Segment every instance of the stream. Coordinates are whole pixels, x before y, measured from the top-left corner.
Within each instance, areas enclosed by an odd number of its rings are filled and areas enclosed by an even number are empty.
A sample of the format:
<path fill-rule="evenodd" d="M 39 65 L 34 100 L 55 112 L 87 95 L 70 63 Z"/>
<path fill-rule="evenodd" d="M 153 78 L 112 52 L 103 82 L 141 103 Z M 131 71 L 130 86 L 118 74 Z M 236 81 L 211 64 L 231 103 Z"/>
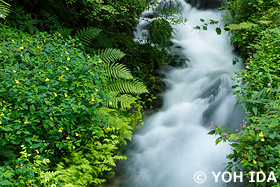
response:
<path fill-rule="evenodd" d="M 211 172 L 222 172 L 226 171 L 227 160 L 226 156 L 232 152 L 231 147 L 226 143 L 215 144 L 216 137 L 212 135 L 208 135 L 212 123 L 219 126 L 226 126 L 233 130 L 237 128 L 244 118 L 244 112 L 239 106 L 234 110 L 236 100 L 231 87 L 236 83 L 230 79 L 235 76 L 233 72 L 244 68 L 242 63 L 233 64 L 233 59 L 238 57 L 233 53 L 233 48 L 230 43 L 230 37 L 229 33 L 222 30 L 223 26 L 222 15 L 226 12 L 222 10 L 213 9 L 213 0 L 203 1 L 189 1 L 190 4 L 182 0 L 175 2 L 181 6 L 183 17 L 188 19 L 187 23 L 173 26 L 174 32 L 172 36 L 172 41 L 175 46 L 181 46 L 170 53 L 178 53 L 178 49 L 181 56 L 187 59 L 182 67 L 173 67 L 167 71 L 163 71 L 167 88 L 163 95 L 163 107 L 157 112 L 145 119 L 143 127 L 134 135 L 132 143 L 134 148 L 129 151 L 126 167 L 125 187 L 193 187 L 198 186 L 202 187 L 241 186 L 241 184 L 235 183 L 224 183 L 220 177 L 217 183 Z M 152 10 L 148 10 L 143 12 L 135 33 L 135 38 L 145 41 L 148 34 L 147 25 L 155 18 L 151 18 Z M 219 21 L 218 25 L 209 25 L 207 31 L 194 29 L 195 26 L 204 24 L 199 19 L 205 20 L 205 23 L 209 23 L 211 19 Z M 194 179 L 194 174 L 198 172 L 202 172 L 206 174 L 207 178 L 203 184 L 198 184 Z M 216 33 L 216 27 L 222 28 L 221 36 Z M 206 7 L 200 7 L 208 4 L 212 6 Z M 196 7 L 204 8 L 198 10 Z"/>

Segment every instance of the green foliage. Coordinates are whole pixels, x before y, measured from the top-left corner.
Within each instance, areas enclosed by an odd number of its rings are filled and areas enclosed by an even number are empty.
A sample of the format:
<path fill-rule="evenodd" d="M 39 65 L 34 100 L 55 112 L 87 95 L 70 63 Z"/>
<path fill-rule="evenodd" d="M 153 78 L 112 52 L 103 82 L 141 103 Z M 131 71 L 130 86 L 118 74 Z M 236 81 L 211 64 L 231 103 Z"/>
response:
<path fill-rule="evenodd" d="M 80 145 L 84 138 L 96 133 L 96 130 L 100 128 L 94 109 L 103 105 L 106 97 L 102 87 L 106 82 L 106 78 L 104 70 L 104 64 L 98 63 L 98 59 L 92 59 L 87 57 L 77 48 L 73 47 L 75 40 L 63 40 L 61 35 L 51 35 L 44 33 L 40 33 L 35 37 L 31 37 L 22 33 L 10 31 L 1 36 L 1 40 L 4 41 L 0 46 L 1 54 L 0 58 L 2 63 L 0 73 L 1 106 L 3 114 L 0 118 L 1 122 L 2 140 L 0 146 L 13 153 L 17 151 L 17 145 L 22 144 L 32 148 L 34 154 L 36 149 L 43 155 L 54 155 L 62 151 L 71 151 L 73 145 Z M 91 100 L 95 97 L 95 103 Z M 26 139 L 21 139 L 22 135 Z M 79 134 L 78 138 L 75 133 Z M 40 127 L 39 131 L 36 127 Z"/>
<path fill-rule="evenodd" d="M 0 18 L 1 18 L 5 19 L 8 14 L 9 14 L 10 10 L 10 4 L 9 4 L 2 0 L 0 0 L 0 16 L 1 14 Z"/>
<path fill-rule="evenodd" d="M 150 39 L 153 44 L 157 44 L 160 48 L 165 49 L 163 48 L 168 48 L 168 50 L 171 43 L 170 39 L 171 37 L 172 32 L 172 28 L 170 24 L 167 20 L 160 18 L 159 19 L 155 19 L 151 24 L 150 31 Z"/>
<path fill-rule="evenodd" d="M 76 35 L 80 40 L 84 46 L 89 47 L 90 47 L 90 45 L 93 39 L 97 37 L 100 33 L 102 30 L 97 28 L 91 27 L 87 27 L 89 28 L 84 28 L 78 31 L 77 31 Z"/>
<path fill-rule="evenodd" d="M 118 49 L 109 49 L 111 48 L 108 49 L 100 50 L 99 53 L 100 58 L 106 63 L 109 64 L 109 63 L 113 63 L 118 60 L 122 59 L 125 55 L 123 52 Z"/>
<path fill-rule="evenodd" d="M 109 172 L 110 176 L 114 174 L 112 169 L 115 165 L 116 160 L 126 159 L 126 157 L 114 154 L 111 150 L 117 150 L 120 143 L 126 143 L 126 139 L 131 139 L 132 132 L 132 128 L 130 125 L 132 122 L 130 117 L 125 117 L 122 115 L 120 115 L 118 111 L 114 109 L 104 108 L 99 108 L 98 112 L 103 120 L 102 122 L 109 124 L 109 126 L 101 131 L 102 137 L 101 139 L 99 136 L 94 136 L 87 144 L 87 145 L 80 148 L 75 151 L 68 157 L 64 159 L 64 161 L 59 164 L 57 170 L 62 172 L 58 177 L 59 179 L 67 182 L 68 184 L 65 186 L 88 186 L 93 184 L 96 186 L 101 184 L 106 181 L 101 178 L 105 172 Z"/>
<path fill-rule="evenodd" d="M 63 185 L 63 181 L 57 179 L 56 176 L 57 177 L 59 173 L 58 171 L 54 172 L 46 172 L 42 170 L 49 162 L 50 164 L 50 160 L 45 158 L 42 158 L 38 155 L 32 157 L 30 153 L 29 155 L 26 148 L 23 144 L 22 147 L 22 151 L 20 152 L 20 156 L 14 163 L 10 164 L 6 164 L 0 167 L 0 182 L 1 186 L 15 186 L 22 187 L 31 186 L 31 185 L 35 187 L 42 186 L 49 186 L 54 187 Z M 37 175 L 38 177 L 35 176 Z"/>
<path fill-rule="evenodd" d="M 255 24 L 248 22 L 243 22 L 239 24 L 230 24 L 224 27 L 227 29 L 234 30 L 238 30 L 247 29 L 257 26 L 257 24 Z"/>
<path fill-rule="evenodd" d="M 247 117 L 246 123 L 240 125 L 240 129 L 236 129 L 237 133 L 232 133 L 225 129 L 217 127 L 209 133 L 221 136 L 216 141 L 228 141 L 233 148 L 233 152 L 227 157 L 232 160 L 228 164 L 228 170 L 246 171 L 248 176 L 250 171 L 262 171 L 268 176 L 270 172 L 274 172 L 275 176 L 280 176 L 280 132 L 280 115 L 280 98 L 279 75 L 280 71 L 279 67 L 280 53 L 280 27 L 279 17 L 273 17 L 279 13 L 280 2 L 275 0 L 267 1 L 260 0 L 256 1 L 241 0 L 243 1 L 229 1 L 227 7 L 236 13 L 232 20 L 234 24 L 227 26 L 232 30 L 233 36 L 232 41 L 238 47 L 245 62 L 246 69 L 236 72 L 236 77 L 233 79 L 239 84 L 232 87 L 237 89 L 235 92 L 238 102 L 245 110 Z M 269 186 L 278 187 L 279 184 L 272 182 L 254 183 L 250 183 L 249 186 Z M 238 168 L 241 164 L 242 168 Z M 247 23 L 250 23 L 248 27 Z"/>

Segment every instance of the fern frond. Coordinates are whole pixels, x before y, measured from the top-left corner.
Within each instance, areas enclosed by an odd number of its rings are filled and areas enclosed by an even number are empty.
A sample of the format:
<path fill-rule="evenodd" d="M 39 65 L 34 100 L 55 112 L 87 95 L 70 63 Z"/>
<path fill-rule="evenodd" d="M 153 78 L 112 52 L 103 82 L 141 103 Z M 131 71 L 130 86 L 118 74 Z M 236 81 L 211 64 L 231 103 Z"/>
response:
<path fill-rule="evenodd" d="M 9 14 L 10 10 L 10 4 L 7 3 L 2 0 L 0 0 L 0 13 L 2 18 L 5 19 L 5 17 Z"/>
<path fill-rule="evenodd" d="M 115 49 L 109 48 L 107 49 L 99 50 L 99 52 L 98 52 L 101 59 L 106 63 L 111 63 L 109 62 L 113 63 L 118 60 L 119 60 L 125 56 L 125 54 L 121 51 L 119 49 Z"/>
<path fill-rule="evenodd" d="M 70 35 L 73 30 L 74 29 L 64 28 L 59 28 L 58 31 L 62 36 L 67 37 Z"/>
<path fill-rule="evenodd" d="M 111 77 L 116 78 L 133 79 L 133 77 L 130 71 L 127 67 L 122 64 L 116 63 L 112 63 L 114 64 L 108 65 L 108 66 L 107 70 L 106 70 L 110 78 Z"/>
<path fill-rule="evenodd" d="M 109 94 L 111 98 L 109 102 L 108 100 L 106 104 L 108 107 L 118 108 L 118 105 L 120 105 L 122 109 L 129 108 L 131 107 L 131 103 L 132 105 L 137 99 L 137 98 L 132 96 L 128 94 L 123 94 L 119 96 L 118 97 L 118 93 L 114 92 L 112 92 Z"/>
<path fill-rule="evenodd" d="M 243 22 L 239 24 L 230 24 L 226 26 L 225 27 L 225 28 L 233 30 L 234 30 L 248 29 L 249 28 L 258 26 L 258 25 L 253 23 L 247 22 Z"/>
<path fill-rule="evenodd" d="M 103 32 L 99 34 L 97 38 L 97 40 L 100 46 L 102 46 L 104 48 L 113 48 L 113 45 L 110 38 Z"/>
<path fill-rule="evenodd" d="M 81 40 L 82 44 L 88 47 L 90 46 L 90 44 L 94 38 L 95 38 L 99 35 L 102 30 L 98 28 L 92 27 L 86 27 L 88 28 L 84 28 L 78 31 L 77 30 L 76 36 Z"/>
<path fill-rule="evenodd" d="M 136 80 L 131 80 L 129 81 L 117 82 L 113 82 L 107 87 L 109 91 L 121 93 L 130 93 L 135 94 L 148 93 L 148 91 L 146 87 L 143 83 Z"/>

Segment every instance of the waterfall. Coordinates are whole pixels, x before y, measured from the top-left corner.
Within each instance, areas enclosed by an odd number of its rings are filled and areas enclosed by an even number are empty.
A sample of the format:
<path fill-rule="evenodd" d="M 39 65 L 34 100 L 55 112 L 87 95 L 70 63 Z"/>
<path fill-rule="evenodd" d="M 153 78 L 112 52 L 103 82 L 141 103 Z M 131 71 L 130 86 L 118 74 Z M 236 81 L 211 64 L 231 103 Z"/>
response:
<path fill-rule="evenodd" d="M 238 127 L 238 124 L 242 122 L 244 115 L 242 109 L 238 107 L 234 110 L 236 99 L 233 95 L 231 87 L 236 83 L 230 79 L 235 76 L 233 72 L 244 68 L 241 62 L 233 66 L 232 61 L 236 57 L 233 53 L 233 48 L 230 44 L 229 34 L 224 32 L 218 36 L 216 32 L 216 27 L 224 28 L 221 16 L 224 12 L 216 9 L 208 9 L 200 10 L 183 1 L 178 1 L 182 9 L 183 16 L 188 20 L 186 24 L 173 26 L 174 32 L 172 40 L 175 46 L 181 46 L 181 54 L 185 55 L 188 59 L 184 68 L 173 68 L 164 74 L 167 76 L 165 80 L 167 88 L 163 96 L 164 105 L 158 112 L 146 119 L 144 125 L 139 132 L 134 135 L 133 142 L 134 149 L 129 154 L 129 159 L 126 166 L 127 179 L 124 186 L 135 187 L 193 187 L 197 186 L 210 187 L 217 187 L 226 185 L 220 178 L 219 182 L 215 182 L 211 172 L 226 171 L 227 160 L 226 155 L 231 153 L 231 149 L 228 143 L 222 143 L 215 145 L 215 137 L 207 134 L 211 129 L 209 128 L 211 121 L 220 126 L 227 126 L 233 129 Z M 146 20 L 141 20 L 136 29 L 135 37 L 145 41 L 148 35 L 148 24 L 147 20 L 151 21 L 153 12 L 147 9 L 142 15 Z M 220 21 L 219 25 L 209 25 L 207 31 L 192 29 L 196 26 L 202 24 L 200 19 L 204 19 L 206 23 L 211 19 Z M 207 179 L 204 184 L 197 184 L 194 180 L 194 174 L 199 171 L 205 172 Z M 231 186 L 238 186 L 238 184 L 227 184 Z"/>

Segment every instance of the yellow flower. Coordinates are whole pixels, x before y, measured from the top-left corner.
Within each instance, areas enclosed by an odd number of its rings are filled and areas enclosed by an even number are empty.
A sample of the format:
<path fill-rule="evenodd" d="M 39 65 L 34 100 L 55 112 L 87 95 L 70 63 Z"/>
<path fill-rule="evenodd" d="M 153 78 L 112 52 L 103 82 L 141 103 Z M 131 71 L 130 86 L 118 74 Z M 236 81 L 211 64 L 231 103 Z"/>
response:
<path fill-rule="evenodd" d="M 0 51 L 1 54 L 3 52 L 1 51 Z"/>
<path fill-rule="evenodd" d="M 36 148 L 35 151 L 38 155 L 39 153 L 39 152 Z"/>
<path fill-rule="evenodd" d="M 248 69 L 249 67 L 247 64 L 246 68 Z"/>
<path fill-rule="evenodd" d="M 55 97 L 57 97 L 57 93 L 53 92 L 55 93 L 53 93 Z"/>
<path fill-rule="evenodd" d="M 63 128 L 59 128 L 58 132 L 62 132 L 63 130 Z"/>
<path fill-rule="evenodd" d="M 70 61 L 70 57 L 67 57 L 67 60 Z"/>
<path fill-rule="evenodd" d="M 0 124 L 2 124 L 1 120 L 0 119 Z"/>
<path fill-rule="evenodd" d="M 263 138 L 262 136 L 261 141 L 265 141 L 264 136 Z"/>
<path fill-rule="evenodd" d="M 92 95 L 91 101 L 95 101 L 94 97 Z"/>
<path fill-rule="evenodd" d="M 61 80 L 64 76 L 65 75 L 61 75 L 58 80 Z"/>
<path fill-rule="evenodd" d="M 75 45 L 75 43 L 72 43 L 73 48 Z"/>
<path fill-rule="evenodd" d="M 69 68 L 68 67 L 65 68 L 68 72 Z"/>
<path fill-rule="evenodd" d="M 247 77 L 247 74 L 244 74 L 245 77 Z"/>
<path fill-rule="evenodd" d="M 103 62 L 101 61 L 103 60 L 99 60 L 99 63 Z"/>
<path fill-rule="evenodd" d="M 248 34 L 248 32 L 245 33 Z"/>
<path fill-rule="evenodd" d="M 1 110 L 6 111 L 6 107 L 5 107 Z"/>
<path fill-rule="evenodd" d="M 260 132 L 259 136 L 262 137 L 264 137 L 263 132 Z"/>
<path fill-rule="evenodd" d="M 80 135 L 76 132 L 75 135 L 78 136 Z"/>
<path fill-rule="evenodd" d="M 96 93 L 98 90 L 96 87 L 95 89 Z"/>
<path fill-rule="evenodd" d="M 270 46 L 275 47 L 273 45 Z"/>
<path fill-rule="evenodd" d="M 108 125 L 107 129 L 110 130 L 110 127 Z"/>
<path fill-rule="evenodd" d="M 18 165 L 16 165 L 16 168 L 20 168 L 20 166 Z"/>
<path fill-rule="evenodd" d="M 70 54 L 66 51 L 65 52 L 66 54 Z"/>
<path fill-rule="evenodd" d="M 29 121 L 25 120 L 24 124 L 28 124 L 28 122 Z"/>
<path fill-rule="evenodd" d="M 113 125 L 112 127 L 113 131 L 115 128 Z"/>
<path fill-rule="evenodd" d="M 260 172 L 264 172 L 263 171 L 260 167 Z"/>
<path fill-rule="evenodd" d="M 35 167 L 31 167 L 35 170 L 37 168 Z"/>
<path fill-rule="evenodd" d="M 57 37 L 53 38 L 56 40 L 57 40 Z"/>
<path fill-rule="evenodd" d="M 21 53 L 20 56 L 21 57 L 24 55 Z"/>
<path fill-rule="evenodd" d="M 41 50 L 42 46 L 37 46 L 38 49 Z"/>
<path fill-rule="evenodd" d="M 63 55 L 64 54 L 61 54 L 61 58 Z"/>
<path fill-rule="evenodd" d="M 251 60 L 250 63 L 252 63 Z"/>
<path fill-rule="evenodd" d="M 268 46 L 270 44 L 268 43 L 265 45 Z"/>
<path fill-rule="evenodd" d="M 76 148 L 73 144 L 72 148 L 75 149 Z"/>
<path fill-rule="evenodd" d="M 15 42 L 12 38 L 12 42 L 15 43 Z"/>
<path fill-rule="evenodd" d="M 49 80 L 49 78 L 47 78 L 44 80 L 48 82 Z"/>
<path fill-rule="evenodd" d="M 15 80 L 16 84 L 19 84 L 19 82 L 16 78 Z"/>
<path fill-rule="evenodd" d="M 74 110 L 75 108 L 72 106 L 71 108 Z"/>
<path fill-rule="evenodd" d="M 256 164 L 258 163 L 253 159 L 253 163 Z"/>
<path fill-rule="evenodd" d="M 109 105 L 112 105 L 112 103 L 113 102 L 109 101 Z"/>
<path fill-rule="evenodd" d="M 16 70 L 13 70 L 14 73 L 16 73 Z"/>
<path fill-rule="evenodd" d="M 68 97 L 67 93 L 64 93 L 64 96 L 67 97 Z"/>
<path fill-rule="evenodd" d="M 65 138 L 69 140 L 70 139 L 69 135 Z"/>
<path fill-rule="evenodd" d="M 58 33 L 59 36 L 62 34 Z"/>
<path fill-rule="evenodd" d="M 22 47 L 21 45 L 20 49 L 24 49 L 23 45 Z"/>
<path fill-rule="evenodd" d="M 5 113 L 1 112 L 1 116 L 4 116 L 4 114 Z"/>
<path fill-rule="evenodd" d="M 45 43 L 46 41 L 44 38 L 43 42 Z"/>

